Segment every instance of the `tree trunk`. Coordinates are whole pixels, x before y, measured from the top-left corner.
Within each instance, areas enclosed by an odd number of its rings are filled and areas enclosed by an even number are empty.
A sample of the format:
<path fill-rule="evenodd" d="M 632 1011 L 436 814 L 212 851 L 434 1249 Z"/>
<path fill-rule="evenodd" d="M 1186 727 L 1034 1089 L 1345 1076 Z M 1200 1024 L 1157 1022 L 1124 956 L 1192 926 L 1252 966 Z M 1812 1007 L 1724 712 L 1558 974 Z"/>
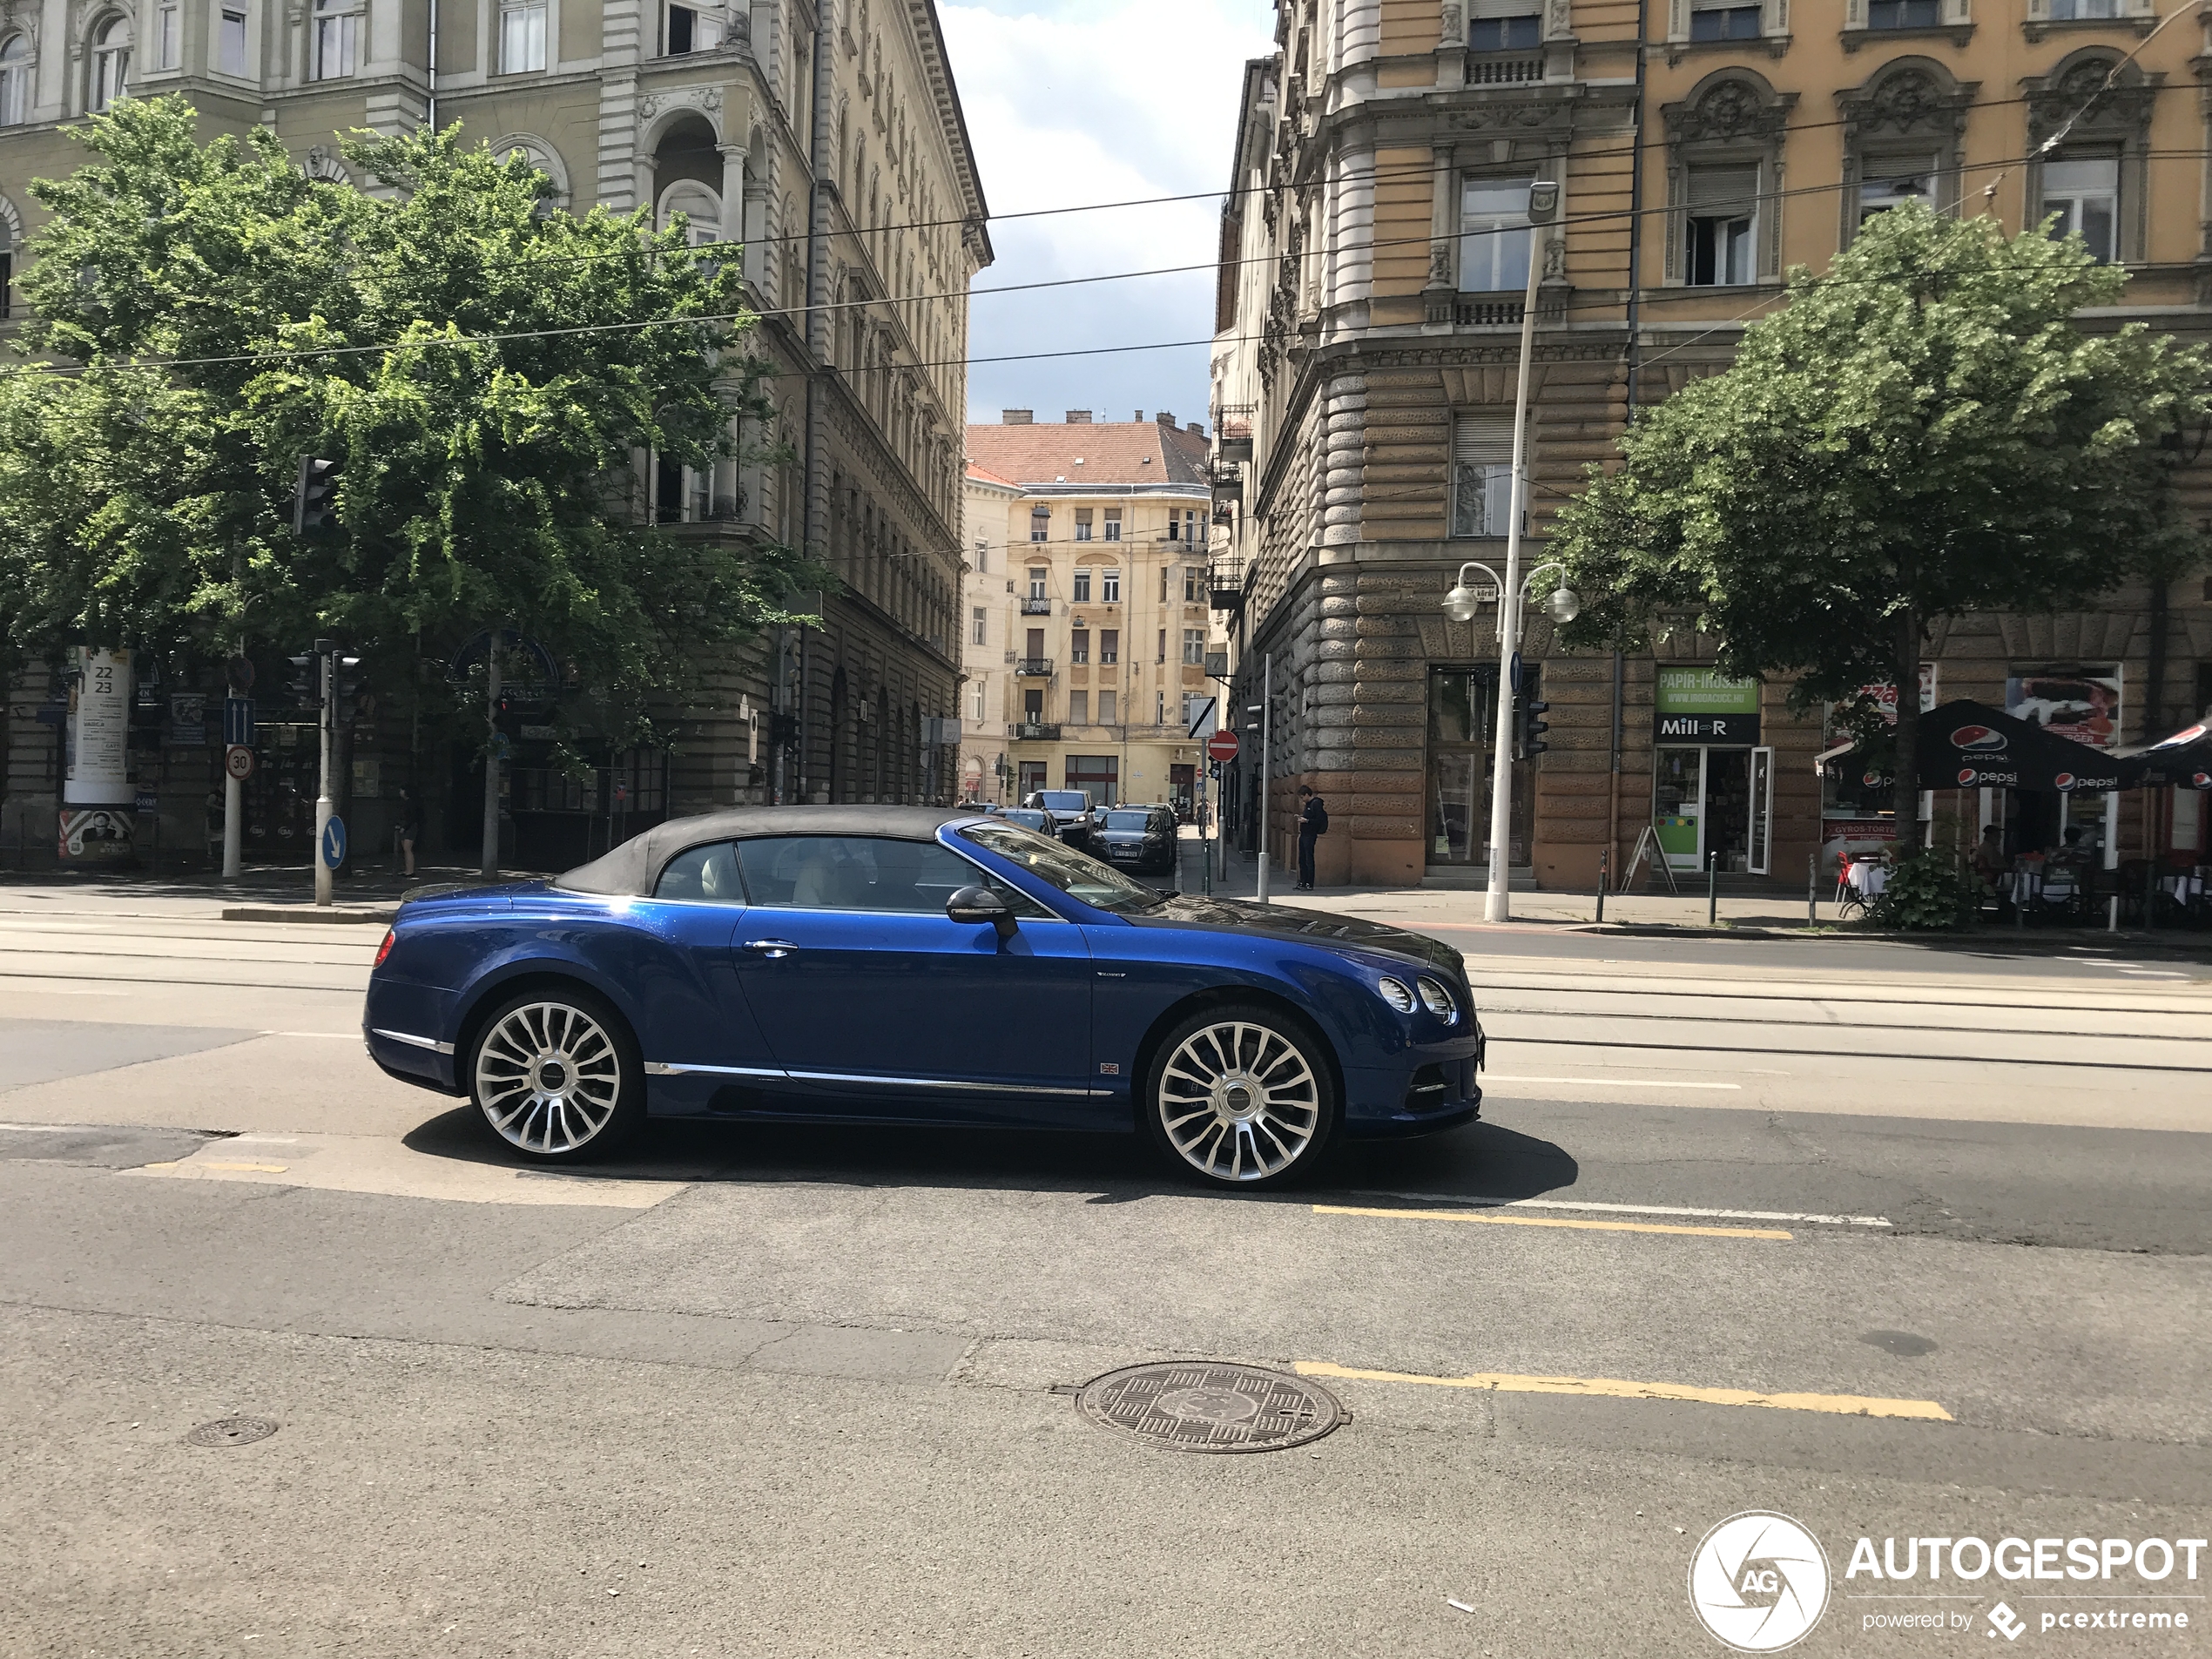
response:
<path fill-rule="evenodd" d="M 1920 719 L 1920 620 L 1917 606 L 1908 604 L 1898 617 L 1895 656 L 1895 735 L 1896 770 L 1893 786 L 1893 805 L 1899 851 L 1919 846 L 1919 816 L 1918 739 Z"/>

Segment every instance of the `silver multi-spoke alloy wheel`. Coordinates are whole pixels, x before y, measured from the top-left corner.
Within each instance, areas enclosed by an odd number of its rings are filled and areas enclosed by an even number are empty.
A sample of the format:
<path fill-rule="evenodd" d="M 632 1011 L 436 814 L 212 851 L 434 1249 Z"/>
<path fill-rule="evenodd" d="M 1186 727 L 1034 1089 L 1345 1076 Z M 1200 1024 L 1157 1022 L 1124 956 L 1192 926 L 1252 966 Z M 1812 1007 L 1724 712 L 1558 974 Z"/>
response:
<path fill-rule="evenodd" d="M 545 1157 L 578 1152 L 602 1136 L 622 1107 L 626 1082 L 623 1049 L 598 1017 L 568 1001 L 533 999 L 509 1008 L 487 1028 L 477 1047 L 475 1071 L 475 1098 L 487 1122 L 504 1140 L 525 1152 Z"/>
<path fill-rule="evenodd" d="M 1285 1173 L 1305 1155 L 1325 1128 L 1323 1086 L 1299 1046 L 1270 1024 L 1226 1015 L 1188 1032 L 1169 1054 L 1158 1076 L 1155 1109 L 1169 1144 L 1193 1170 L 1215 1181 L 1239 1184 L 1260 1182 Z"/>

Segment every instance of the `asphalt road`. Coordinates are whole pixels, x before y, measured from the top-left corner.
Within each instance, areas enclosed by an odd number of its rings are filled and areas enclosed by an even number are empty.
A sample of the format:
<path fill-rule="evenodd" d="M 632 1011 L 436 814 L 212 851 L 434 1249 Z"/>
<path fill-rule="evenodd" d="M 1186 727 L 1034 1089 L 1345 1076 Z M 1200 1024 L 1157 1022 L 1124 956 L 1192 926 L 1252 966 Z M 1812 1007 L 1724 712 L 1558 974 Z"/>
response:
<path fill-rule="evenodd" d="M 1706 1531 L 1746 1508 L 1794 1516 L 1825 1545 L 1834 1599 L 1801 1653 L 1987 1651 L 1999 1597 L 2029 1620 L 2021 1648 L 2130 1655 L 2201 1649 L 2204 1579 L 2034 1581 L 1889 1585 L 1844 1573 L 1858 1536 L 2204 1537 L 2212 1494 L 2209 993 L 2197 973 L 1943 958 L 1832 943 L 1458 934 L 1495 1037 L 1484 1123 L 1426 1143 L 1351 1150 L 1309 1189 L 1239 1199 L 1190 1191 L 1119 1137 L 660 1124 L 621 1161 L 572 1176 L 516 1171 L 455 1103 L 388 1082 L 360 1055 L 358 995 L 380 929 L 217 923 L 177 902 L 0 893 L 0 1404 L 14 1433 L 0 1475 L 0 1650 L 10 1654 L 1720 1654 L 1690 1608 L 1684 1576 Z M 1168 1358 L 1231 1359 L 1306 1374 L 1350 1408 L 1351 1421 L 1308 1447 L 1234 1458 L 1157 1450 L 1085 1421 L 1067 1391 L 1122 1365 Z M 2190 1630 L 2045 1629 L 2042 1620 L 2113 1604 L 2192 1615 Z M 245 1415 L 278 1425 L 253 1445 L 190 1445 L 194 1426 Z M 1957 1631 L 1871 1629 L 1872 1615 L 1930 1607 L 1966 1621 Z"/>

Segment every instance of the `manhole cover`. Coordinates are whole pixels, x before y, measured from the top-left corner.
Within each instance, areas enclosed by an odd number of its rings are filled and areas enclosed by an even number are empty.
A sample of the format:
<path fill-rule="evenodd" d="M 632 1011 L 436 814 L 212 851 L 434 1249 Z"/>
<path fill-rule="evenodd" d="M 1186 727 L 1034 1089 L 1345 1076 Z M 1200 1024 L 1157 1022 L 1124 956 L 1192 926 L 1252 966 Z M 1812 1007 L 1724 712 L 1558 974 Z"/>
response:
<path fill-rule="evenodd" d="M 1924 1336 L 1902 1331 L 1878 1329 L 1863 1332 L 1859 1340 L 1894 1355 L 1903 1357 L 1919 1357 L 1932 1352 L 1939 1346 L 1935 1341 Z"/>
<path fill-rule="evenodd" d="M 280 1425 L 272 1420 L 256 1417 L 233 1417 L 212 1421 L 195 1426 L 184 1437 L 186 1443 L 201 1447 L 227 1447 L 248 1445 L 274 1435 Z"/>
<path fill-rule="evenodd" d="M 1328 1392 L 1298 1378 L 1263 1368 L 1221 1362 L 1160 1362 L 1131 1366 L 1104 1374 L 1083 1386 L 1077 1397 L 1077 1407 L 1091 1421 L 1173 1449 L 1202 1453 L 1238 1453 L 1283 1449 L 1319 1439 L 1344 1421 L 1343 1407 Z"/>

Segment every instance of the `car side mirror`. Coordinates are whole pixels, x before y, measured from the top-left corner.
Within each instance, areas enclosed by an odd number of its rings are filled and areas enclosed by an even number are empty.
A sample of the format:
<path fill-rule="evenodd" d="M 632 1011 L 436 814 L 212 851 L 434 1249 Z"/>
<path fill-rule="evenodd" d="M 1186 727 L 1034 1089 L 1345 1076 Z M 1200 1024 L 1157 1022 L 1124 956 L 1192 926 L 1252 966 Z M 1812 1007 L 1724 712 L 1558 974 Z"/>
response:
<path fill-rule="evenodd" d="M 1012 938 L 1017 927 L 1015 913 L 1001 895 L 983 886 L 969 886 L 955 891 L 947 902 L 947 915 L 956 924 L 993 924 L 1001 940 Z"/>

